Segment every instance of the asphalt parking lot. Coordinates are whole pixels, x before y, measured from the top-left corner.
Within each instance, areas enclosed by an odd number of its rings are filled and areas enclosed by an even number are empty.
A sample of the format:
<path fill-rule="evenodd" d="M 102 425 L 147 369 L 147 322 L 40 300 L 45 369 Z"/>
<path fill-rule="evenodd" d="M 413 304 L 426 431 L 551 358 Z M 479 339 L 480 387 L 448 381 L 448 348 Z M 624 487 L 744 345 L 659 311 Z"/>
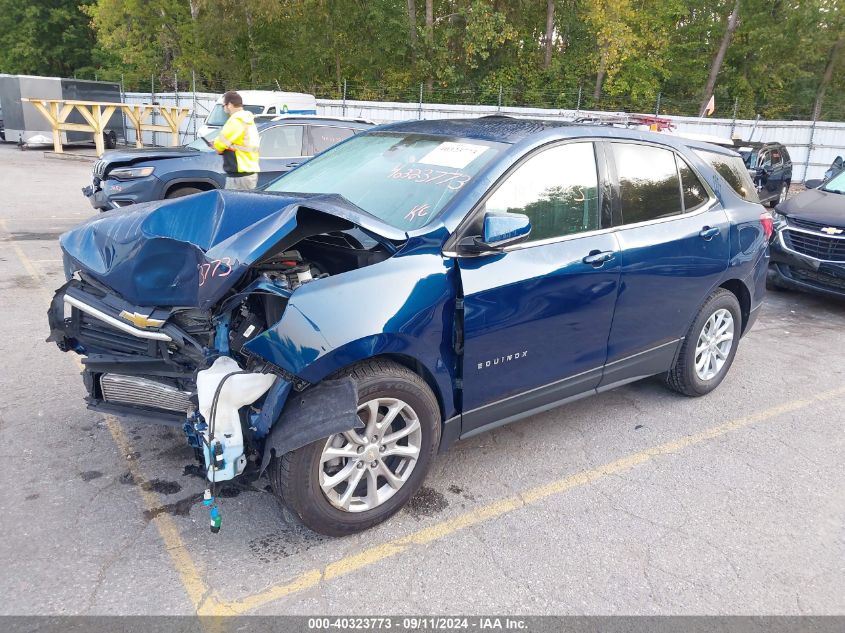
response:
<path fill-rule="evenodd" d="M 13 145 L 0 145 L 0 346 L 0 528 L 0 614 L 490 614 L 845 614 L 845 304 L 798 293 L 771 292 L 756 327 L 742 342 L 732 370 L 719 390 L 702 399 L 686 399 L 649 380 L 566 406 L 457 444 L 437 461 L 424 487 L 408 508 L 383 525 L 354 537 L 329 540 L 295 524 L 266 491 L 231 489 L 222 504 L 223 530 L 211 535 L 206 510 L 197 502 L 205 486 L 192 470 L 193 454 L 176 429 L 119 421 L 85 409 L 77 359 L 47 342 L 46 310 L 53 290 L 63 283 L 58 235 L 95 213 L 79 191 L 90 178 L 91 163 L 48 159 L 39 151 L 20 152 Z"/>

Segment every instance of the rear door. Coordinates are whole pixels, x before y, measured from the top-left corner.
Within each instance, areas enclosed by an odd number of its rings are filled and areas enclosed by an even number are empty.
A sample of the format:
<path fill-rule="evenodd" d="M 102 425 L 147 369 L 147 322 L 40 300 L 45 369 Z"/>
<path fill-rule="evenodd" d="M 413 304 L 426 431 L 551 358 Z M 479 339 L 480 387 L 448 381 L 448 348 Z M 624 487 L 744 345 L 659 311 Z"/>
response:
<path fill-rule="evenodd" d="M 566 398 L 594 389 L 600 379 L 620 276 L 619 245 L 611 228 L 609 197 L 603 194 L 598 174 L 605 171 L 603 159 L 598 162 L 594 143 L 580 141 L 543 148 L 518 164 L 488 196 L 477 218 L 485 212 L 526 214 L 533 223 L 530 239 L 494 255 L 458 258 L 464 305 L 463 434 L 501 423 L 528 412 L 542 410 Z M 479 233 L 478 225 L 465 234 Z"/>
<path fill-rule="evenodd" d="M 260 138 L 259 161 L 260 169 L 258 185 L 259 187 L 291 169 L 303 160 L 303 151 L 305 136 L 305 125 L 286 125 L 282 124 L 265 128 L 260 131 Z"/>
<path fill-rule="evenodd" d="M 727 267 L 729 259 L 729 223 L 725 211 L 684 158 L 668 148 L 637 143 L 609 142 L 616 180 L 614 201 L 617 209 L 618 237 L 621 249 L 621 283 L 608 343 L 608 357 L 600 388 L 605 388 L 668 370 L 672 362 L 679 343 L 700 307 Z"/>

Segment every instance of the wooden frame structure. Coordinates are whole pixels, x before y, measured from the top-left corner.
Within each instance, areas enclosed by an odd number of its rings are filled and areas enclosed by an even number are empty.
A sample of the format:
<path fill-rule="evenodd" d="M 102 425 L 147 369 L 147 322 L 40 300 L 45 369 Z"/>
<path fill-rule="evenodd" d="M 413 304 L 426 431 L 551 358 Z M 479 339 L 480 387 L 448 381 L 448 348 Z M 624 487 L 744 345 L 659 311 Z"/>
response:
<path fill-rule="evenodd" d="M 31 103 L 48 121 L 51 126 L 55 153 L 62 153 L 61 131 L 75 131 L 92 133 L 98 157 L 105 151 L 103 134 L 110 119 L 116 110 L 120 109 L 135 129 L 137 147 L 143 147 L 142 132 L 146 131 L 171 133 L 171 146 L 179 146 L 179 129 L 182 122 L 190 113 L 190 108 L 178 106 L 166 106 L 147 104 L 141 105 L 103 102 L 22 98 L 22 101 Z M 75 108 L 88 123 L 70 123 L 66 120 Z M 154 124 L 146 121 L 157 110 L 166 121 L 166 125 Z"/>

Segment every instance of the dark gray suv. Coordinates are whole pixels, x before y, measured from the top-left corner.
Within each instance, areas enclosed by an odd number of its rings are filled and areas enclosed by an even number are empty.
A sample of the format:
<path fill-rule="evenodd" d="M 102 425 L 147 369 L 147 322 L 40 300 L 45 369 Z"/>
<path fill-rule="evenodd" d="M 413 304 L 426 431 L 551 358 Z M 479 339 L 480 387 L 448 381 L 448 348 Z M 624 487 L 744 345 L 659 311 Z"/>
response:
<path fill-rule="evenodd" d="M 792 177 L 792 162 L 786 147 L 780 143 L 774 142 L 766 143 L 747 143 L 737 149 L 743 158 L 758 192 L 759 201 L 772 207 L 786 200 Z"/>

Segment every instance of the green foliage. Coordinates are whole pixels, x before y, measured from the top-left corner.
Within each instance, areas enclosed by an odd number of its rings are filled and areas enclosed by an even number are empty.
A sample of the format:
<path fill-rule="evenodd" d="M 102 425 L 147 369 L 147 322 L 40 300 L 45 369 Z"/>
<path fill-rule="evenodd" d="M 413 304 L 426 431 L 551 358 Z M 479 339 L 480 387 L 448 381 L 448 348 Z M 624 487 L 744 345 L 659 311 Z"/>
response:
<path fill-rule="evenodd" d="M 661 113 L 695 115 L 735 0 L 555 0 L 551 63 L 545 68 L 546 0 L 433 0 L 434 23 L 430 33 L 426 25 L 425 0 L 415 0 L 416 15 L 409 17 L 407 0 L 39 0 L 29 3 L 0 0 L 0 71 L 116 79 L 124 76 L 128 89 L 172 90 L 176 76 L 183 90 L 194 75 L 200 90 L 262 87 L 313 92 L 321 96 L 387 100 L 416 101 L 422 88 L 425 101 L 498 104 L 564 108 L 588 107 L 654 112 L 659 98 Z M 734 109 L 743 117 L 809 118 L 827 70 L 834 70 L 824 92 L 822 116 L 829 119 L 845 119 L 845 47 L 835 45 L 845 29 L 844 0 L 741 0 L 738 26 L 719 73 L 715 88 L 716 116 L 731 117 Z M 416 26 L 416 39 L 408 36 L 411 23 Z M 600 87 L 598 99 L 592 99 L 597 83 Z"/>
<path fill-rule="evenodd" d="M 71 77 L 77 69 L 92 65 L 95 35 L 80 7 L 80 0 L 39 0 L 35 2 L 23 2 L 19 0 L 0 0 L 0 73 L 28 74 Z"/>

